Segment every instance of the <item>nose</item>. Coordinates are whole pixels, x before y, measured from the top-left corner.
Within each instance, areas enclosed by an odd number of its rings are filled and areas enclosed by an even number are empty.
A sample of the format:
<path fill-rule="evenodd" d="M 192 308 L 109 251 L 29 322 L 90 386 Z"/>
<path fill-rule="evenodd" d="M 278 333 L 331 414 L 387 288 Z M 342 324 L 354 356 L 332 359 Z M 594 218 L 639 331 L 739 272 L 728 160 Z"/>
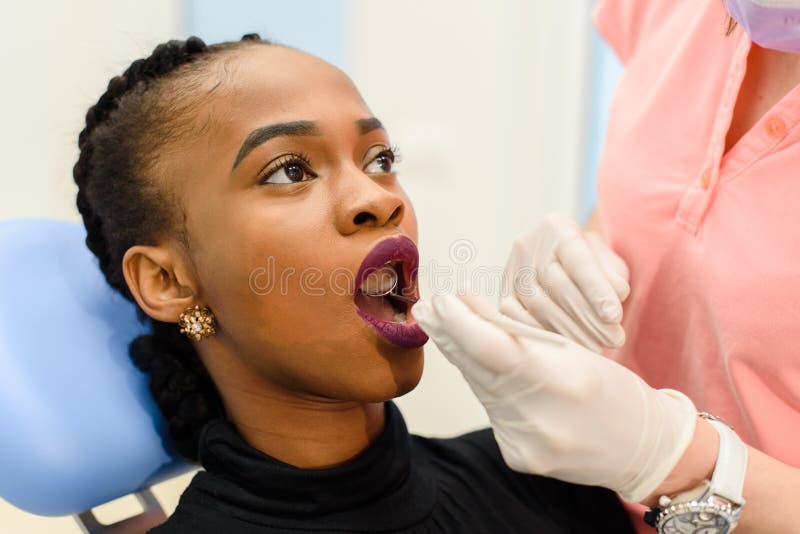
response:
<path fill-rule="evenodd" d="M 389 226 L 398 226 L 403 219 L 405 211 L 405 204 L 403 198 L 380 183 L 381 181 L 391 179 L 387 177 L 371 177 L 359 169 L 351 172 L 337 180 L 336 191 L 336 227 L 342 235 L 350 235 L 364 228 L 371 228 Z"/>

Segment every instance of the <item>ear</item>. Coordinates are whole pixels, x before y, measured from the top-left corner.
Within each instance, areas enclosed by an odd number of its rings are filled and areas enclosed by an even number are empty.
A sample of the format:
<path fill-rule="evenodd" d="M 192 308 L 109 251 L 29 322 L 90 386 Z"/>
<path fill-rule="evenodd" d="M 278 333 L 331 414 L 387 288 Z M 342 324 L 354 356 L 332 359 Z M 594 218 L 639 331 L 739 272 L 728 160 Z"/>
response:
<path fill-rule="evenodd" d="M 137 245 L 129 248 L 123 256 L 122 265 L 123 275 L 132 294 L 143 311 L 152 318 L 164 322 L 177 322 L 180 314 L 188 307 L 200 304 L 197 300 L 198 291 L 196 280 L 189 274 L 193 271 L 187 269 L 185 258 L 175 250 L 166 245 L 150 246 Z"/>

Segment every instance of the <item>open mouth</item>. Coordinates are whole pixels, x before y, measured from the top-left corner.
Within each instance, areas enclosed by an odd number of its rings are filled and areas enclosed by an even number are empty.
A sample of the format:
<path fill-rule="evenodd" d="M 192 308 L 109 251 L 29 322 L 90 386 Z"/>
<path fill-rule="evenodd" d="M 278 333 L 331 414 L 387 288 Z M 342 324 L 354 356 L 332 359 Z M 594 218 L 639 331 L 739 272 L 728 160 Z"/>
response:
<path fill-rule="evenodd" d="M 418 298 L 417 272 L 418 266 L 418 252 L 415 243 L 405 236 L 383 239 L 369 252 L 363 261 L 356 277 L 356 288 L 354 300 L 357 313 L 384 339 L 395 345 L 403 347 L 420 347 L 427 341 L 427 337 L 413 318 L 412 310 L 413 304 Z"/>
<path fill-rule="evenodd" d="M 384 321 L 406 323 L 408 319 L 408 312 L 411 304 L 417 299 L 415 277 L 410 274 L 406 261 L 397 259 L 387 262 L 375 269 L 370 269 L 356 293 L 355 301 L 360 310 L 372 317 Z"/>

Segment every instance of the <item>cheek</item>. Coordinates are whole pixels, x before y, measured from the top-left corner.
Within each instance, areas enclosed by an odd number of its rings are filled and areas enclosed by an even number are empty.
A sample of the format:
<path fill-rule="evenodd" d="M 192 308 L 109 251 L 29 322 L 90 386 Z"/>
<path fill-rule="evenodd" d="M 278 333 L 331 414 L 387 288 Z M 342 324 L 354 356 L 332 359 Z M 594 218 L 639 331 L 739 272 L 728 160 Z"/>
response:
<path fill-rule="evenodd" d="M 326 346 L 344 346 L 355 337 L 363 337 L 363 321 L 356 315 L 353 300 L 353 269 L 345 267 L 353 262 L 340 247 L 321 247 L 320 243 L 330 242 L 333 237 L 314 232 L 313 240 L 306 231 L 277 232 L 266 230 L 238 235 L 235 240 L 240 249 L 234 252 L 235 245 L 230 245 L 228 254 L 219 256 L 217 268 L 207 270 L 208 298 L 218 316 L 220 327 L 228 332 L 233 343 L 256 356 L 260 353 L 283 355 L 324 351 Z"/>
<path fill-rule="evenodd" d="M 274 340 L 284 340 L 288 343 L 302 342 L 308 334 L 308 326 L 316 324 L 345 323 L 349 312 L 353 306 L 353 276 L 350 269 L 340 269 L 336 266 L 348 264 L 337 262 L 337 249 L 323 250 L 317 249 L 318 239 L 302 238 L 290 242 L 277 238 L 262 247 L 254 246 L 254 250 L 244 255 L 246 259 L 231 266 L 228 289 L 237 288 L 221 298 L 232 321 L 248 324 L 254 337 L 263 337 L 259 333 L 271 336 Z M 325 331 L 329 340 L 353 333 Z"/>

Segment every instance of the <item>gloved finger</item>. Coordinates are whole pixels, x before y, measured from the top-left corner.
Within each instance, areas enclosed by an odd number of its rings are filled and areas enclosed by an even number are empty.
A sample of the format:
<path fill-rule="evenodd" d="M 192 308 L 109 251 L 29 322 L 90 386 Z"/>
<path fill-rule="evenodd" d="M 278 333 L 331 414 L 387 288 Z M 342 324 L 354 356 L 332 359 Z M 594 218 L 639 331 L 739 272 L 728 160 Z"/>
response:
<path fill-rule="evenodd" d="M 555 251 L 557 258 L 569 278 L 573 281 L 599 318 L 609 323 L 615 323 L 620 321 L 622 316 L 622 308 L 620 300 L 616 292 L 608 280 L 602 267 L 582 235 L 577 237 L 571 237 L 560 242 Z"/>
<path fill-rule="evenodd" d="M 527 302 L 531 302 L 535 304 L 539 301 L 548 298 L 544 289 L 539 283 L 539 273 L 532 269 L 529 271 L 518 271 L 518 275 L 510 287 L 504 287 L 504 295 L 501 299 L 501 306 L 504 300 L 514 301 L 520 303 L 519 309 L 525 313 L 520 313 L 515 319 L 537 326 L 541 326 L 540 321 L 540 314 L 547 311 L 546 306 L 538 306 L 534 305 L 529 308 L 522 303 Z"/>
<path fill-rule="evenodd" d="M 454 365 L 460 368 L 462 364 L 462 355 L 457 344 L 451 339 L 445 335 L 439 332 L 441 322 L 430 301 L 426 300 L 419 300 L 412 308 L 411 316 L 437 346 L 442 354 Z"/>
<path fill-rule="evenodd" d="M 460 292 L 457 294 L 457 298 L 465 304 L 469 310 L 484 318 L 486 314 L 498 313 L 487 300 L 472 292 L 469 286 L 466 291 Z"/>
<path fill-rule="evenodd" d="M 615 290 L 620 301 L 625 301 L 630 293 L 629 276 L 629 270 L 625 261 L 612 250 L 598 233 L 589 230 L 585 235 L 586 241 L 598 260 L 606 275 L 609 282 Z"/>
<path fill-rule="evenodd" d="M 531 264 L 526 264 L 522 258 L 518 255 L 512 254 L 509 258 L 503 274 L 502 285 L 502 295 L 514 295 L 518 294 L 531 295 L 541 292 L 541 289 L 538 283 L 538 274 L 536 268 Z"/>
<path fill-rule="evenodd" d="M 543 289 L 538 292 L 529 295 L 518 294 L 517 299 L 528 313 L 540 323 L 544 329 L 560 334 L 596 352 L 602 350 L 602 346 L 570 317 Z"/>
<path fill-rule="evenodd" d="M 587 303 L 578 289 L 564 271 L 562 265 L 554 262 L 544 271 L 542 284 L 549 289 L 548 293 L 558 306 L 566 312 L 575 324 L 583 329 L 587 336 L 591 337 L 597 344 L 613 348 L 621 347 L 624 342 L 624 331 L 620 325 L 607 323 L 599 319 Z"/>
<path fill-rule="evenodd" d="M 455 366 L 460 369 L 465 365 L 464 360 L 464 355 L 459 346 L 446 332 L 441 318 L 433 307 L 432 300 L 420 300 L 412 307 L 412 317 L 436 345 L 444 356 Z"/>
<path fill-rule="evenodd" d="M 563 335 L 577 342 L 594 351 L 602 350 L 603 341 L 599 340 L 585 332 L 567 313 L 559 309 L 559 305 L 551 299 L 550 295 L 536 282 L 529 290 L 502 298 L 500 302 L 499 311 L 503 314 L 517 321 Z M 619 339 L 621 327 L 617 326 L 607 325 L 610 339 Z"/>
<path fill-rule="evenodd" d="M 500 298 L 499 312 L 515 320 L 532 326 L 563 335 L 583 345 L 591 350 L 600 351 L 604 342 L 591 337 L 573 320 L 566 314 L 561 312 L 558 305 L 554 303 L 544 289 L 537 283 L 527 291 Z M 610 340 L 624 339 L 624 332 L 619 325 L 604 325 L 604 329 L 608 331 L 608 336 Z"/>
<path fill-rule="evenodd" d="M 542 366 L 544 360 L 552 359 L 553 354 L 558 354 L 566 342 L 562 336 L 542 329 L 519 323 L 503 315 L 486 300 L 474 294 L 468 292 L 457 296 L 463 302 L 482 319 L 491 323 L 514 337 L 517 344 L 517 352 L 520 356 L 512 369 L 496 372 L 490 371 L 482 366 L 477 366 L 472 375 L 464 373 L 465 378 L 473 390 L 484 403 L 489 401 L 490 397 L 500 394 L 503 399 L 512 401 L 517 395 L 524 396 L 530 391 L 539 387 L 546 374 L 546 367 Z M 536 339 L 536 358 L 523 349 L 524 343 Z"/>
<path fill-rule="evenodd" d="M 540 322 L 535 319 L 524 307 L 515 296 L 507 296 L 500 299 L 499 312 L 515 320 L 529 325 L 535 327 L 544 329 Z"/>
<path fill-rule="evenodd" d="M 416 319 L 420 325 L 437 344 L 444 343 L 451 350 L 457 351 L 462 355 L 454 363 L 466 374 L 477 364 L 495 373 L 502 373 L 514 367 L 521 360 L 520 347 L 513 337 L 494 325 L 484 320 L 468 308 L 466 304 L 452 294 L 441 296 L 434 296 L 431 301 L 434 314 L 424 314 Z"/>

